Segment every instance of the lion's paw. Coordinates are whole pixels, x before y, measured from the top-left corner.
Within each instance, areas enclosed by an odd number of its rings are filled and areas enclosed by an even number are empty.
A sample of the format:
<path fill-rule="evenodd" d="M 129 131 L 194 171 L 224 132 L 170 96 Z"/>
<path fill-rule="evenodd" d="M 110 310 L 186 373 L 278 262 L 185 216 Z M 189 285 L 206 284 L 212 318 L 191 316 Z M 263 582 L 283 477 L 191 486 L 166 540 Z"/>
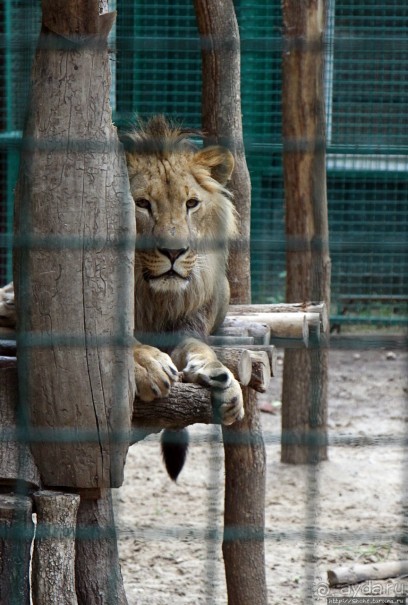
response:
<path fill-rule="evenodd" d="M 172 384 L 179 379 L 178 371 L 170 357 L 158 349 L 147 345 L 139 345 L 134 348 L 136 395 L 144 401 L 151 401 L 157 398 L 165 397 L 169 394 Z"/>
<path fill-rule="evenodd" d="M 200 365 L 196 359 L 189 363 L 183 371 L 185 380 L 193 382 L 197 382 L 212 389 L 212 398 L 217 412 L 220 416 L 221 422 L 225 425 L 230 425 L 244 417 L 243 397 L 241 388 L 238 382 L 234 377 L 231 371 L 227 368 L 219 361 L 211 361 Z"/>
<path fill-rule="evenodd" d="M 16 323 L 16 315 L 14 299 L 14 292 L 13 283 L 11 283 L 0 289 L 0 327 L 14 327 Z"/>
<path fill-rule="evenodd" d="M 237 421 L 242 420 L 245 414 L 244 413 L 243 397 L 241 387 L 234 377 L 233 380 L 229 387 L 225 389 L 213 389 L 213 400 L 217 411 L 220 416 L 222 424 L 226 425 L 230 425 Z"/>

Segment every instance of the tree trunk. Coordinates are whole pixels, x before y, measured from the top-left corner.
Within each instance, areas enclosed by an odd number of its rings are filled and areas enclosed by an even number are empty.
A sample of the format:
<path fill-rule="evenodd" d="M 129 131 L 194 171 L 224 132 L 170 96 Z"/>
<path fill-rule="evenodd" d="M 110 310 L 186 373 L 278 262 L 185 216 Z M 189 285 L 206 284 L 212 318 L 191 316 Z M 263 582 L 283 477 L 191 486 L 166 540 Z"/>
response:
<path fill-rule="evenodd" d="M 287 269 L 286 298 L 288 303 L 312 301 L 324 301 L 330 310 L 330 261 L 329 257 L 325 159 L 323 67 L 325 12 L 325 0 L 316 0 L 306 3 L 283 0 L 283 12 L 285 47 L 283 57 L 283 126 L 284 150 L 283 154 L 287 242 L 286 265 Z M 282 462 L 291 463 L 316 462 L 327 458 L 326 434 L 328 362 L 326 348 L 309 350 L 286 350 L 284 363 L 282 404 Z"/>
<path fill-rule="evenodd" d="M 99 0 L 43 0 L 43 25 L 32 73 L 32 88 L 16 197 L 15 279 L 18 326 L 18 355 L 20 399 L 28 404 L 27 423 L 31 426 L 32 450 L 45 485 L 57 487 L 100 488 L 122 485 L 123 468 L 129 442 L 130 418 L 134 393 L 131 341 L 133 334 L 133 259 L 135 220 L 124 155 L 113 126 L 109 102 L 110 80 L 107 38 L 115 14 L 98 15 Z"/>
<path fill-rule="evenodd" d="M 230 188 L 234 195 L 234 202 L 239 215 L 239 235 L 231 249 L 229 264 L 229 279 L 231 290 L 231 303 L 249 303 L 251 299 L 250 264 L 250 222 L 251 192 L 250 179 L 245 157 L 242 129 L 240 80 L 240 44 L 239 31 L 232 0 L 194 0 L 198 28 L 202 38 L 202 125 L 210 143 L 218 143 L 230 148 L 235 158 L 235 167 L 230 184 Z"/>
<path fill-rule="evenodd" d="M 96 500 L 81 498 L 77 519 L 76 556 L 76 585 L 78 605 L 127 605 L 127 601 L 120 568 L 115 527 L 112 504 L 111 490 L 103 490 L 100 498 Z"/>

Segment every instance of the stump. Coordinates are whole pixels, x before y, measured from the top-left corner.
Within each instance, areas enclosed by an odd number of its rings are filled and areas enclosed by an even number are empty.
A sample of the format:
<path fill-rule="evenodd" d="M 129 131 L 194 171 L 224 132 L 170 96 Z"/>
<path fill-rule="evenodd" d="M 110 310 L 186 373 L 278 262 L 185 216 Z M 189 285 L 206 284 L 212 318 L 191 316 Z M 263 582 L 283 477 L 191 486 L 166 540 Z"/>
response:
<path fill-rule="evenodd" d="M 30 567 L 30 552 L 31 544 L 34 534 L 34 525 L 32 519 L 32 502 L 30 497 L 8 494 L 0 494 L 0 605 L 30 605 L 29 571 Z"/>
<path fill-rule="evenodd" d="M 35 493 L 34 498 L 37 515 L 37 525 L 36 538 L 34 544 L 32 578 L 33 602 L 37 605 L 78 605 L 75 588 L 75 532 L 77 512 L 79 504 L 79 496 L 55 491 L 43 491 Z"/>

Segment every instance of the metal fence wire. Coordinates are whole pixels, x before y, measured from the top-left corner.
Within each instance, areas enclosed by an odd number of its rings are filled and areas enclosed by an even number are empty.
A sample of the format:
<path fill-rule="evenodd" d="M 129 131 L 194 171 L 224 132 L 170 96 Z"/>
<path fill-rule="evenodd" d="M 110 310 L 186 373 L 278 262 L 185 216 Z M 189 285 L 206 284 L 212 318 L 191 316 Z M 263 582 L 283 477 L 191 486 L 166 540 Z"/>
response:
<path fill-rule="evenodd" d="M 325 47 L 325 93 L 327 153 L 327 190 L 332 268 L 330 313 L 332 328 L 343 331 L 353 325 L 385 328 L 383 340 L 375 332 L 369 343 L 374 350 L 394 341 L 390 335 L 392 326 L 401 334 L 408 320 L 408 6 L 405 0 L 327 0 L 328 17 Z M 245 150 L 252 182 L 251 236 L 252 302 L 257 303 L 277 303 L 285 300 L 285 239 L 281 119 L 282 9 L 279 0 L 235 0 L 241 37 L 242 103 Z M 109 3 L 111 10 L 117 9 L 117 19 L 110 38 L 112 80 L 111 99 L 115 124 L 123 125 L 136 114 L 143 118 L 160 112 L 198 130 L 201 126 L 201 73 L 200 42 L 192 2 L 157 0 L 119 0 Z M 41 21 L 41 5 L 30 0 L 4 0 L 0 5 L 0 286 L 12 280 L 13 201 L 30 81 L 30 70 Z M 151 582 L 149 594 L 138 588 L 129 597 L 129 603 L 207 603 L 223 605 L 226 601 L 221 589 L 219 548 L 222 469 L 219 428 L 212 426 L 209 431 L 193 430 L 191 450 L 202 445 L 208 455 L 203 529 L 193 525 L 195 521 L 173 518 L 174 526 L 138 527 L 138 520 L 130 518 L 126 508 L 131 492 L 116 496 L 121 540 L 134 540 L 136 548 L 178 540 L 182 554 L 188 541 L 205 542 L 204 560 L 205 594 L 186 595 L 181 588 L 166 596 L 154 596 L 164 565 Z M 315 574 L 320 540 L 388 545 L 401 557 L 401 547 L 407 540 L 407 525 L 381 532 L 381 518 L 376 526 L 351 535 L 319 532 L 319 513 L 326 471 L 317 466 L 294 470 L 293 482 L 301 483 L 305 504 L 298 527 L 287 527 L 282 531 L 266 526 L 267 549 L 304 549 L 304 578 L 291 579 L 292 597 L 280 596 L 271 569 L 267 578 L 270 603 L 323 603 L 328 595 L 328 585 Z M 389 451 L 402 459 L 407 445 L 404 431 L 366 435 L 361 428 L 361 433 L 332 431 L 329 447 L 342 447 L 366 464 L 362 449 L 369 447 L 376 462 L 380 451 Z M 362 341 L 352 330 L 350 341 L 337 341 L 350 350 L 350 365 L 360 362 Z M 277 425 L 268 421 L 264 435 L 268 450 L 276 454 L 280 438 Z M 406 469 L 401 461 L 401 524 L 406 518 L 405 487 Z M 146 484 L 136 471 L 132 471 L 140 489 L 163 490 L 154 478 Z M 268 395 L 271 407 L 281 395 L 274 388 Z M 149 441 L 142 456 L 149 457 L 152 445 Z M 171 486 L 171 497 L 183 499 Z M 141 570 L 132 568 L 126 573 L 138 575 Z M 404 416 L 400 400 L 397 414 Z M 271 477 L 268 489 L 274 489 Z"/>
<path fill-rule="evenodd" d="M 326 53 L 327 177 L 332 275 L 332 311 L 336 324 L 355 321 L 379 321 L 383 324 L 403 323 L 407 315 L 407 162 L 408 128 L 405 117 L 408 100 L 406 32 L 408 28 L 407 6 L 401 1 L 381 3 L 376 0 L 361 4 L 336 0 L 329 2 Z M 281 3 L 240 0 L 236 5 L 242 40 L 242 98 L 245 144 L 252 184 L 252 215 L 251 234 L 253 302 L 273 302 L 284 300 L 285 266 L 284 213 L 282 175 L 281 98 Z M 137 114 L 143 117 L 159 112 L 180 119 L 186 126 L 199 128 L 201 123 L 201 77 L 200 46 L 192 2 L 119 2 L 116 28 L 111 39 L 113 75 L 112 99 L 116 122 L 120 123 Z M 0 125 L 1 230 L 2 236 L 0 274 L 3 282 L 11 278 L 11 235 L 13 191 L 18 163 L 18 144 L 22 131 L 32 55 L 40 23 L 40 7 L 35 2 L 4 2 L 1 14 L 2 46 Z"/>

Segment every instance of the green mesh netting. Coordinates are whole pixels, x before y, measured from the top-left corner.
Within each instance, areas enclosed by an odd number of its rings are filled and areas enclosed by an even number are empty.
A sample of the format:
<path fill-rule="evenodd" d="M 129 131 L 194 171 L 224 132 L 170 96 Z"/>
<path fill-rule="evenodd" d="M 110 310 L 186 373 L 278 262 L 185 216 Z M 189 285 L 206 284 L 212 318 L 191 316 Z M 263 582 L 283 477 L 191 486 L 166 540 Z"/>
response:
<path fill-rule="evenodd" d="M 375 319 L 388 323 L 402 321 L 406 310 L 407 291 L 408 155 L 408 121 L 405 116 L 408 103 L 408 9 L 405 0 L 381 2 L 374 0 L 359 3 L 349 0 L 329 1 L 326 54 L 327 173 L 330 240 L 332 263 L 332 313 L 337 321 Z M 281 9 L 279 1 L 241 0 L 235 3 L 241 31 L 242 55 L 242 103 L 245 143 L 252 184 L 252 219 L 251 234 L 253 302 L 284 300 L 285 268 L 284 216 L 281 159 Z M 192 2 L 140 1 L 118 0 L 118 17 L 112 47 L 113 84 L 112 95 L 117 121 L 126 120 L 136 113 L 143 116 L 161 112 L 181 120 L 188 126 L 199 127 L 201 98 L 200 47 Z M 0 25 L 2 36 L 0 70 L 0 189 L 1 201 L 0 224 L 1 241 L 0 277 L 3 282 L 11 278 L 11 242 L 13 189 L 18 161 L 18 140 L 23 124 L 31 57 L 40 23 L 40 7 L 27 0 L 11 1 L 1 4 Z"/>

